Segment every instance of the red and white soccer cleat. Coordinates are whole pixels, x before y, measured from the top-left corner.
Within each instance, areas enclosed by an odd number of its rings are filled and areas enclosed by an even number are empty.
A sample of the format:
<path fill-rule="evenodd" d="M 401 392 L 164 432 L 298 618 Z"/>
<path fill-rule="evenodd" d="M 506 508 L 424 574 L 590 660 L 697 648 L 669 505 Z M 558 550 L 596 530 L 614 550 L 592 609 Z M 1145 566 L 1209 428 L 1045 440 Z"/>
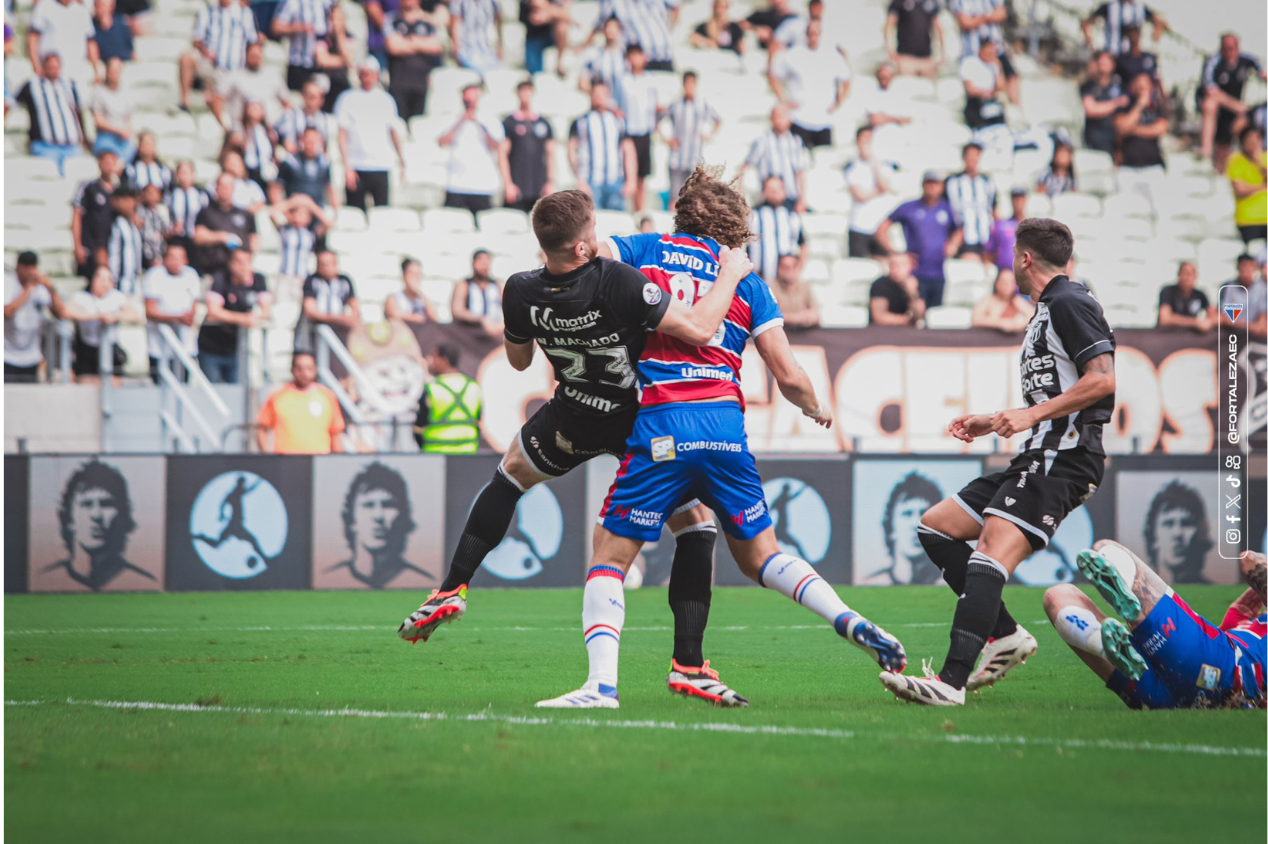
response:
<path fill-rule="evenodd" d="M 923 661 L 924 678 L 884 671 L 880 673 L 880 681 L 897 699 L 928 706 L 948 706 L 963 705 L 965 701 L 965 689 L 957 689 L 942 681 L 933 672 L 928 660 Z"/>
<path fill-rule="evenodd" d="M 701 667 L 686 667 L 671 659 L 671 668 L 667 680 L 667 688 L 673 693 L 688 697 L 694 697 L 720 707 L 748 707 L 748 700 L 721 682 L 717 671 L 710 668 L 710 663 L 706 659 Z"/>
<path fill-rule="evenodd" d="M 421 640 L 425 642 L 441 624 L 457 621 L 465 614 L 467 586 L 464 584 L 453 590 L 445 592 L 433 590 L 426 601 L 402 623 L 398 629 L 398 634 L 403 640 L 413 643 Z"/>

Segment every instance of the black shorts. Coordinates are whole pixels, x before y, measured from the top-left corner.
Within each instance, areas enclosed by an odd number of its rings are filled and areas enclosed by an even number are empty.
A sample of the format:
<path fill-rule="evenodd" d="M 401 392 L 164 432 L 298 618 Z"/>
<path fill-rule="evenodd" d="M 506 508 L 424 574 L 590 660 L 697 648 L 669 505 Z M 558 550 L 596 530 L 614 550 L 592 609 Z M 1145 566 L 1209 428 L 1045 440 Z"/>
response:
<path fill-rule="evenodd" d="M 398 113 L 401 119 L 407 122 L 413 117 L 425 114 L 428 92 L 426 87 L 421 88 L 401 89 L 389 89 L 389 93 L 397 104 Z"/>
<path fill-rule="evenodd" d="M 660 59 L 658 60 L 648 60 L 646 67 L 647 71 L 674 72 L 674 64 L 672 59 Z"/>
<path fill-rule="evenodd" d="M 522 427 L 518 436 L 521 450 L 541 475 L 552 478 L 564 475 L 598 455 L 609 454 L 621 458 L 627 450 L 627 441 L 633 430 L 638 411 L 636 406 L 625 412 L 604 416 L 583 414 L 556 399 L 550 399 Z"/>
<path fill-rule="evenodd" d="M 1252 241 L 1268 238 L 1268 225 L 1262 224 L 1245 226 L 1238 226 L 1239 233 L 1243 243 L 1248 245 Z"/>
<path fill-rule="evenodd" d="M 998 52 L 1002 71 L 1006 80 L 1015 78 L 1017 75 L 1016 71 L 1007 53 L 1000 49 Z"/>
<path fill-rule="evenodd" d="M 1104 474 L 1105 457 L 1081 447 L 1057 452 L 1029 451 L 1018 454 L 1004 471 L 987 475 L 969 483 L 952 498 L 981 525 L 985 515 L 997 516 L 1012 523 L 1022 530 L 1036 551 L 1046 546 L 1066 516 L 1092 496 L 1101 482 Z"/>
<path fill-rule="evenodd" d="M 1229 109 L 1219 108 L 1217 113 L 1214 138 L 1214 142 L 1221 146 L 1231 146 L 1233 142 L 1233 127 L 1238 117 L 1237 113 Z"/>
<path fill-rule="evenodd" d="M 638 178 L 645 178 L 651 174 L 652 170 L 651 148 L 650 135 L 630 135 L 629 137 L 633 144 L 636 153 L 637 169 Z"/>
<path fill-rule="evenodd" d="M 962 244 L 957 254 L 957 258 L 967 254 L 980 255 L 984 254 L 984 245 L 980 244 L 969 244 Z"/>
<path fill-rule="evenodd" d="M 446 192 L 443 203 L 445 207 L 466 209 L 474 215 L 492 208 L 492 199 L 489 195 Z"/>
<path fill-rule="evenodd" d="M 316 71 L 312 68 L 293 65 L 287 65 L 286 83 L 289 90 L 297 92 L 301 90 L 304 84 L 315 75 Z"/>
<path fill-rule="evenodd" d="M 819 130 L 810 130 L 793 123 L 790 127 L 790 131 L 795 135 L 801 138 L 806 149 L 812 150 L 818 147 L 832 145 L 832 131 L 830 127 Z"/>
<path fill-rule="evenodd" d="M 848 233 L 848 256 L 852 258 L 868 258 L 883 257 L 888 254 L 874 234 L 868 234 L 851 230 Z"/>

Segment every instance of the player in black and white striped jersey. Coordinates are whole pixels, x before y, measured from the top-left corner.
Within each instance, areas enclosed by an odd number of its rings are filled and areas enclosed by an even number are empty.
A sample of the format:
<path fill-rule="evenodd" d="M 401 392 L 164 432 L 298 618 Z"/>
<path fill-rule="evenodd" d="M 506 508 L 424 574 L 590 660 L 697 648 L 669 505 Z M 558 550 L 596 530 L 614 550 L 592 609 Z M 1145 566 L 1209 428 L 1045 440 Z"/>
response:
<path fill-rule="evenodd" d="M 216 4 L 205 6 L 196 16 L 193 34 L 193 49 L 183 54 L 179 59 L 180 108 L 189 111 L 188 99 L 196 78 L 203 80 L 204 89 L 209 96 L 214 94 L 227 73 L 241 69 L 245 66 L 247 46 L 258 42 L 260 38 L 251 8 L 234 0 L 217 0 Z"/>
<path fill-rule="evenodd" d="M 670 148 L 668 160 L 670 178 L 669 211 L 675 210 L 678 193 L 694 168 L 703 162 L 703 146 L 716 136 L 722 123 L 721 118 L 713 107 L 697 94 L 698 78 L 696 72 L 688 71 L 683 74 L 683 92 L 681 98 L 673 102 L 665 111 L 664 117 L 669 119 L 672 137 L 661 137 Z"/>
<path fill-rule="evenodd" d="M 757 237 L 749 243 L 749 255 L 755 271 L 769 283 L 775 280 L 780 257 L 787 255 L 795 255 L 800 263 L 804 263 L 807 247 L 800 214 L 785 206 L 785 190 L 782 180 L 772 175 L 763 182 L 763 203 L 752 210 L 751 226 Z"/>
<path fill-rule="evenodd" d="M 174 180 L 164 200 L 171 212 L 174 234 L 187 237 L 192 237 L 198 214 L 211 203 L 210 196 L 206 189 L 195 183 L 196 172 L 192 161 L 184 160 L 177 164 Z"/>
<path fill-rule="evenodd" d="M 111 196 L 115 213 L 105 249 L 105 264 L 110 268 L 118 289 L 126 295 L 131 295 L 138 291 L 140 279 L 145 270 L 143 255 L 143 239 L 136 212 L 137 196 L 131 188 L 125 185 L 116 189 Z"/>
<path fill-rule="evenodd" d="M 612 110 L 610 90 L 605 84 L 597 82 L 591 86 L 591 111 L 577 118 L 570 128 L 568 144 L 569 159 L 579 184 L 593 199 L 598 210 L 625 211 L 625 199 L 632 191 L 637 171 L 635 150 L 626 133 L 624 121 Z"/>
<path fill-rule="evenodd" d="M 1125 30 L 1132 27 L 1143 28 L 1146 23 L 1153 24 L 1153 39 L 1156 43 L 1169 27 L 1166 21 L 1151 8 L 1136 0 L 1110 0 L 1097 6 L 1081 24 L 1084 39 L 1087 46 L 1093 47 L 1092 28 L 1097 19 L 1103 20 L 1104 29 L 1104 50 L 1115 56 L 1127 51 L 1128 47 Z"/>
<path fill-rule="evenodd" d="M 778 176 L 783 182 L 787 196 L 786 202 L 800 213 L 805 213 L 804 186 L 805 173 L 809 165 L 807 153 L 802 139 L 791 131 L 791 118 L 788 108 L 782 104 L 774 107 L 771 114 L 771 129 L 755 139 L 745 160 L 740 169 L 741 176 L 748 167 L 754 167 L 763 184 L 769 176 Z"/>
<path fill-rule="evenodd" d="M 1012 619 L 1001 599 L 1004 583 L 1025 559 L 1048 544 L 1066 516 L 1094 495 L 1106 468 L 1101 427 L 1111 420 L 1115 392 L 1114 336 L 1095 297 L 1064 274 L 1074 249 L 1070 229 L 1053 219 L 1029 218 L 1017 225 L 1013 265 L 1021 291 L 1036 303 L 1036 311 L 1027 328 L 1021 358 L 1021 379 L 1026 408 L 958 417 L 949 424 L 950 434 L 965 442 L 993 433 L 1003 437 L 1021 436 L 1021 449 L 1006 470 L 981 477 L 924 513 L 917 533 L 923 546 L 959 598 L 954 615 L 949 653 L 939 674 L 920 678 L 882 672 L 881 682 L 899 698 L 928 705 L 962 705 L 966 692 L 994 683 L 1036 651 L 1036 640 Z"/>
<path fill-rule="evenodd" d="M 283 112 L 276 126 L 279 141 L 291 155 L 296 154 L 299 149 L 300 138 L 307 129 L 316 129 L 321 135 L 327 149 L 331 148 L 332 141 L 337 140 L 337 122 L 333 115 L 324 111 L 325 95 L 320 84 L 315 80 L 310 79 L 301 87 L 301 106 L 297 108 L 289 108 Z"/>
<path fill-rule="evenodd" d="M 61 57 L 55 53 L 51 53 L 42 59 L 43 76 L 34 76 L 22 86 L 17 95 L 17 101 L 25 107 L 29 116 L 29 131 L 30 151 L 32 155 L 54 160 L 61 175 L 65 159 L 79 155 L 85 142 L 79 93 L 75 83 L 61 74 Z"/>
<path fill-rule="evenodd" d="M 329 31 L 329 14 L 333 4 L 327 0 L 286 0 L 279 8 L 272 22 L 272 36 L 288 38 L 288 54 L 287 87 L 293 91 L 300 91 L 304 83 L 310 79 L 316 68 L 316 54 L 318 41 L 324 38 Z"/>
<path fill-rule="evenodd" d="M 965 167 L 963 171 L 946 179 L 945 195 L 952 208 L 957 226 L 963 230 L 963 242 L 957 257 L 979 261 L 996 219 L 996 189 L 990 177 L 980 173 L 979 166 L 982 148 L 979 144 L 971 142 L 963 148 L 962 157 Z"/>
<path fill-rule="evenodd" d="M 157 158 L 157 136 L 152 132 L 147 131 L 139 134 L 136 158 L 124 168 L 123 182 L 138 192 L 152 184 L 156 185 L 165 192 L 172 183 L 172 173 L 170 168 Z"/>
<path fill-rule="evenodd" d="M 670 30 L 676 24 L 679 12 L 679 0 L 601 0 L 598 21 L 605 21 L 610 17 L 616 17 L 621 24 L 624 37 L 624 45 L 637 44 L 642 48 L 648 59 L 648 69 L 652 71 L 673 71 L 673 53 Z"/>

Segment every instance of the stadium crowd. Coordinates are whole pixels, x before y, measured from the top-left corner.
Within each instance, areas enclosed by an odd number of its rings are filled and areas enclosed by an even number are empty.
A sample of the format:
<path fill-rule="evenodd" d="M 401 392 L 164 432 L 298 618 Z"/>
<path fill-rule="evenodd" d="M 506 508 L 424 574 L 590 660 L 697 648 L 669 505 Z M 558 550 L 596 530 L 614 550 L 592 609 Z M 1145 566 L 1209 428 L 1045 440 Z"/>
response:
<path fill-rule="evenodd" d="M 280 325 L 277 359 L 313 347 L 312 328 L 388 319 L 449 321 L 500 337 L 500 278 L 539 261 L 525 214 L 539 197 L 574 184 L 595 198 L 601 234 L 669 229 L 676 192 L 697 163 L 727 164 L 751 193 L 754 266 L 771 285 L 791 327 L 877 325 L 1022 331 L 1033 310 L 1012 279 L 1012 231 L 1026 214 L 1058 216 L 1079 237 L 1077 279 L 1091 284 L 1115 324 L 1206 331 L 1220 324 L 1220 282 L 1247 285 L 1253 333 L 1268 335 L 1264 269 L 1268 202 L 1265 145 L 1263 66 L 1229 31 L 1203 60 L 1196 88 L 1194 138 L 1180 133 L 1185 104 L 1167 92 L 1154 47 L 1170 28 L 1164 17 L 1137 0 L 1109 0 L 1078 23 L 1089 59 L 1080 79 L 1062 75 L 1019 50 L 1012 8 L 1003 0 L 891 0 L 865 54 L 851 55 L 841 37 L 849 15 L 836 3 L 531 0 L 476 0 L 213 0 L 209 3 L 136 0 L 38 0 L 32 8 L 6 10 L 6 184 L 5 381 L 36 381 L 44 363 L 40 340 L 43 315 L 75 322 L 74 373 L 86 382 L 98 377 L 101 327 L 145 321 L 154 380 L 169 353 L 158 327 L 166 324 L 211 380 L 236 384 L 241 330 Z"/>

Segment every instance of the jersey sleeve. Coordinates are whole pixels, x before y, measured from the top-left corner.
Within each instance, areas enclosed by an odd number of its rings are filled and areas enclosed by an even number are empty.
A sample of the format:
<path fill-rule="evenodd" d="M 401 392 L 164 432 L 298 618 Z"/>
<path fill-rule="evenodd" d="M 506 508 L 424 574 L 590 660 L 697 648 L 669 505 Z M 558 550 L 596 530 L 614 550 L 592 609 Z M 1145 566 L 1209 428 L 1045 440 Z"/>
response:
<path fill-rule="evenodd" d="M 1114 353 L 1115 340 L 1098 303 L 1089 294 L 1076 294 L 1056 297 L 1049 305 L 1052 326 L 1076 366 L 1081 367 L 1091 359 L 1105 353 Z"/>
<path fill-rule="evenodd" d="M 532 341 L 532 328 L 526 313 L 526 308 L 521 304 L 520 285 L 517 277 L 513 276 L 508 281 L 502 293 L 502 300 L 504 331 L 504 335 L 507 340 L 516 344 L 525 344 Z"/>
<path fill-rule="evenodd" d="M 660 322 L 670 305 L 670 294 L 632 267 L 618 264 L 610 267 L 610 278 L 606 298 L 619 322 L 624 325 L 641 326 L 655 328 Z"/>
<path fill-rule="evenodd" d="M 637 269 L 650 261 L 655 255 L 654 250 L 661 237 L 658 233 L 649 232 L 628 236 L 613 236 L 606 239 L 606 243 L 612 255 L 612 259 L 631 266 Z"/>
<path fill-rule="evenodd" d="M 783 314 L 770 289 L 769 285 L 755 274 L 751 273 L 741 283 L 736 295 L 747 301 L 751 310 L 751 335 L 755 338 L 771 328 L 780 327 L 784 324 Z"/>

